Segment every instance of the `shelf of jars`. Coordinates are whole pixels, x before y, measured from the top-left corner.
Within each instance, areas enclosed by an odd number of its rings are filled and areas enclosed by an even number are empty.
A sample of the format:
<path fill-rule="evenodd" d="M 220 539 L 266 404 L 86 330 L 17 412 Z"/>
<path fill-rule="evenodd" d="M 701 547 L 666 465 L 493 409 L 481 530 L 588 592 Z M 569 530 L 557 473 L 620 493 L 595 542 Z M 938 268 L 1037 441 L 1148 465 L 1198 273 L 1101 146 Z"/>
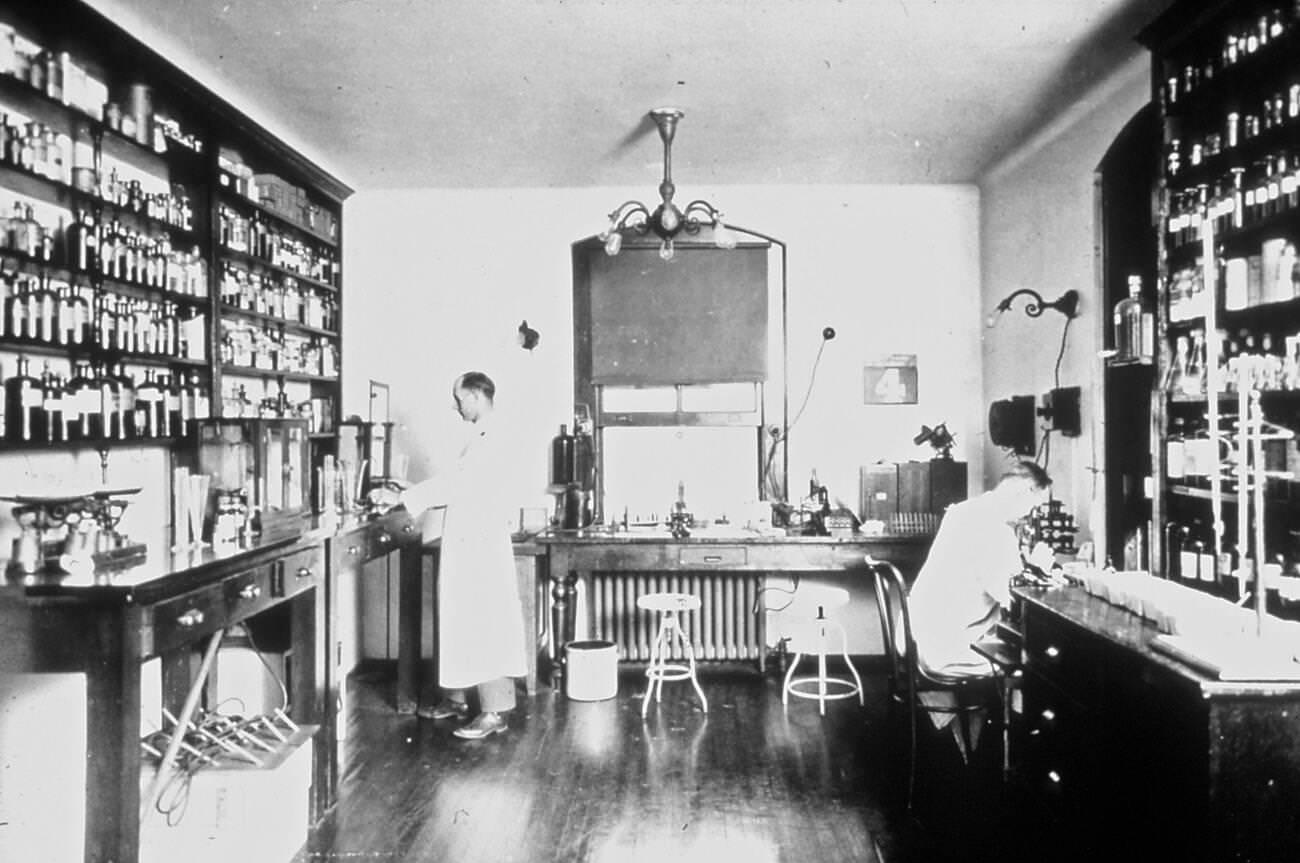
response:
<path fill-rule="evenodd" d="M 233 187 L 235 180 L 225 172 L 219 172 L 219 202 L 250 221 L 255 217 L 264 222 L 273 230 L 286 231 L 313 245 L 319 245 L 329 248 L 338 248 L 337 237 L 329 235 L 270 207 L 234 191 Z M 337 221 L 331 214 L 327 221 L 324 215 L 315 218 L 334 226 L 333 230 L 337 233 Z"/>
<path fill-rule="evenodd" d="M 67 139 L 67 147 L 96 147 L 105 157 L 132 165 L 141 170 L 155 172 L 171 162 L 190 163 L 189 167 L 198 168 L 204 148 L 202 139 L 191 131 L 184 130 L 175 119 L 156 114 L 145 123 L 147 130 L 142 136 L 138 127 L 144 118 L 135 113 L 123 113 L 121 105 L 110 100 L 107 86 L 84 76 L 73 76 L 82 82 L 72 90 L 53 91 L 36 87 L 32 82 L 4 69 L 3 51 L 0 51 L 0 101 L 10 114 L 55 131 L 56 135 Z M 60 62 L 73 65 L 77 62 L 68 57 Z"/>
<path fill-rule="evenodd" d="M 224 303 L 220 307 L 219 312 L 222 317 L 235 317 L 250 321 L 259 322 L 281 328 L 285 332 L 331 339 L 337 339 L 340 335 L 336 331 L 308 325 L 295 320 L 291 320 L 269 313 L 246 309 Z"/>
<path fill-rule="evenodd" d="M 224 245 L 219 251 L 219 257 L 225 261 L 273 275 L 295 279 L 304 286 L 336 293 L 339 289 L 334 281 L 325 281 L 313 274 L 313 270 L 304 273 L 294 265 L 290 266 L 237 249 Z M 338 278 L 336 273 L 330 273 L 331 280 Z"/>
<path fill-rule="evenodd" d="M 286 381 L 332 383 L 338 384 L 338 375 L 329 375 L 261 368 L 224 363 L 219 366 L 223 375 L 256 378 L 265 378 L 282 379 Z"/>

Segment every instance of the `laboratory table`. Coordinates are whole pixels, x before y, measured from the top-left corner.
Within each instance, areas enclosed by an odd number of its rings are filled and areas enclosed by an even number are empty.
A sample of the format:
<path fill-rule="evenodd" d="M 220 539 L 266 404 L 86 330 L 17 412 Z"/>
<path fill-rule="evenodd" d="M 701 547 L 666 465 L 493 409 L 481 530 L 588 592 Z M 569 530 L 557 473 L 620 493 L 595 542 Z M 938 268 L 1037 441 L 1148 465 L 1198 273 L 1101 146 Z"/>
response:
<path fill-rule="evenodd" d="M 573 640 L 576 627 L 575 600 L 580 582 L 589 592 L 594 574 L 675 573 L 717 573 L 740 576 L 844 573 L 871 581 L 866 556 L 893 563 L 907 577 L 913 577 L 926 556 L 932 538 L 928 535 L 896 535 L 868 536 L 857 534 L 835 537 L 763 534 L 752 532 L 711 530 L 706 528 L 679 539 L 664 531 L 610 531 L 606 530 L 550 531 L 537 536 L 537 542 L 547 549 L 549 576 L 552 582 L 553 638 L 549 657 L 553 684 L 564 678 L 564 645 Z M 763 615 L 758 615 L 759 665 L 763 665 Z M 592 603 L 588 603 L 588 625 L 592 624 Z"/>
<path fill-rule="evenodd" d="M 1158 633 L 1154 623 L 1075 587 L 1018 587 L 1013 590 L 1023 669 L 1024 711 L 1015 738 L 1017 784 L 1027 792 L 1027 805 L 1019 811 L 1023 825 L 1039 825 L 1059 859 L 1105 859 L 1217 861 L 1300 860 L 1300 682 L 1262 680 L 1221 680 L 1151 647 Z M 1061 836 L 1071 836 L 1069 848 L 1058 845 Z"/>
<path fill-rule="evenodd" d="M 354 549 L 356 557 L 384 553 L 400 546 L 419 568 L 418 552 L 409 554 L 415 534 L 406 513 L 394 513 L 375 521 L 305 522 L 302 534 L 239 546 L 211 547 L 149 555 L 145 562 L 115 571 L 83 575 L 43 574 L 7 580 L 0 587 L 0 632 L 4 632 L 0 673 L 83 673 L 86 677 L 86 725 L 87 731 L 84 858 L 87 863 L 133 863 L 139 856 L 141 789 L 141 663 L 157 656 L 161 660 L 164 706 L 177 716 L 196 675 L 194 649 L 220 631 L 275 607 L 288 608 L 289 645 L 294 657 L 288 682 L 289 714 L 296 723 L 320 726 L 313 756 L 311 817 L 316 820 L 332 802 L 337 775 L 334 718 L 324 699 L 340 685 L 326 648 L 331 639 L 328 559 L 331 543 Z"/>

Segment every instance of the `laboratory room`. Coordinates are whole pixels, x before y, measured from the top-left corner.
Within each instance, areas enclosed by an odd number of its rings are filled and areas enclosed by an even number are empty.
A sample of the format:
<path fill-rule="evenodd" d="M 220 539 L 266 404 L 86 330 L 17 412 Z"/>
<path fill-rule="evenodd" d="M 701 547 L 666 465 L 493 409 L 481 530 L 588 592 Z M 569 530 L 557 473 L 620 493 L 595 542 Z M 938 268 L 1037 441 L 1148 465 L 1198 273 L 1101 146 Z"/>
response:
<path fill-rule="evenodd" d="M 723 2 L 218 0 L 0 0 L 0 861 L 607 863 L 1297 861 L 1300 849 L 1300 1 L 1281 0 L 956 0 Z"/>

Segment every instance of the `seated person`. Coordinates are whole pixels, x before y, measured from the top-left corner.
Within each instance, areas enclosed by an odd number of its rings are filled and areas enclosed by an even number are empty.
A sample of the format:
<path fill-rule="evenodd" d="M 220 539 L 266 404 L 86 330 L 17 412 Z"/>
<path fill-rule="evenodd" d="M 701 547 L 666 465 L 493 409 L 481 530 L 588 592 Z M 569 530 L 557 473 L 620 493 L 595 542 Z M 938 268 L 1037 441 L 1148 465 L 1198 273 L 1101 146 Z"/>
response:
<path fill-rule="evenodd" d="M 994 672 L 989 662 L 969 646 L 993 630 L 1003 609 L 1010 606 L 1009 581 L 1025 568 L 1016 527 L 1035 507 L 1047 500 L 1051 481 L 1045 470 L 1031 462 L 1021 461 L 1011 466 L 992 489 L 972 499 L 951 505 L 944 515 L 928 555 L 908 594 L 911 623 L 920 663 L 924 670 L 943 676 L 988 676 Z M 1052 566 L 1052 550 L 1040 542 L 1029 556 L 1028 561 L 1046 572 Z M 938 699 L 933 707 L 952 706 L 951 693 L 927 693 L 924 699 Z M 951 721 L 951 715 L 933 713 L 937 728 Z M 974 746 L 982 717 L 967 730 Z M 966 751 L 960 728 L 953 727 L 960 746 Z"/>

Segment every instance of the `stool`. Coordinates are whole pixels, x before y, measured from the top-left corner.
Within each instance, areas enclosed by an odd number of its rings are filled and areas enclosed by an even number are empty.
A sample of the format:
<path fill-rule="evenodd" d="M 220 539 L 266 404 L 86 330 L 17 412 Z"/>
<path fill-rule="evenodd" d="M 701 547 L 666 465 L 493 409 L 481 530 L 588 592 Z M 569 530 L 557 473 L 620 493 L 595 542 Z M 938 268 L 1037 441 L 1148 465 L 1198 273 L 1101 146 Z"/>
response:
<path fill-rule="evenodd" d="M 702 601 L 696 596 L 682 593 L 660 592 L 641 595 L 636 602 L 638 608 L 659 613 L 659 624 L 656 636 L 651 648 L 650 664 L 646 671 L 648 683 L 642 706 L 642 716 L 645 717 L 652 692 L 658 704 L 664 680 L 690 680 L 699 696 L 705 714 L 708 709 L 707 700 L 697 679 L 694 652 L 685 636 L 680 617 L 681 613 L 699 610 Z M 680 645 L 688 660 L 688 665 L 667 662 L 668 656 L 674 642 Z"/>
<path fill-rule="evenodd" d="M 787 705 L 790 694 L 802 698 L 818 699 L 820 715 L 825 715 L 825 701 L 857 696 L 860 704 L 865 704 L 861 680 L 847 653 L 847 640 L 843 626 L 826 615 L 826 610 L 840 607 L 848 603 L 849 592 L 841 587 L 803 586 L 799 592 L 811 595 L 796 597 L 795 603 L 807 609 L 816 608 L 815 615 L 802 625 L 810 643 L 806 644 L 801 640 L 795 642 L 797 648 L 784 680 L 782 702 Z M 832 633 L 838 634 L 840 651 L 853 680 L 828 676 L 826 669 L 826 659 L 828 643 Z M 794 674 L 803 656 L 814 651 L 807 648 L 814 648 L 818 659 L 817 674 L 798 677 Z"/>

